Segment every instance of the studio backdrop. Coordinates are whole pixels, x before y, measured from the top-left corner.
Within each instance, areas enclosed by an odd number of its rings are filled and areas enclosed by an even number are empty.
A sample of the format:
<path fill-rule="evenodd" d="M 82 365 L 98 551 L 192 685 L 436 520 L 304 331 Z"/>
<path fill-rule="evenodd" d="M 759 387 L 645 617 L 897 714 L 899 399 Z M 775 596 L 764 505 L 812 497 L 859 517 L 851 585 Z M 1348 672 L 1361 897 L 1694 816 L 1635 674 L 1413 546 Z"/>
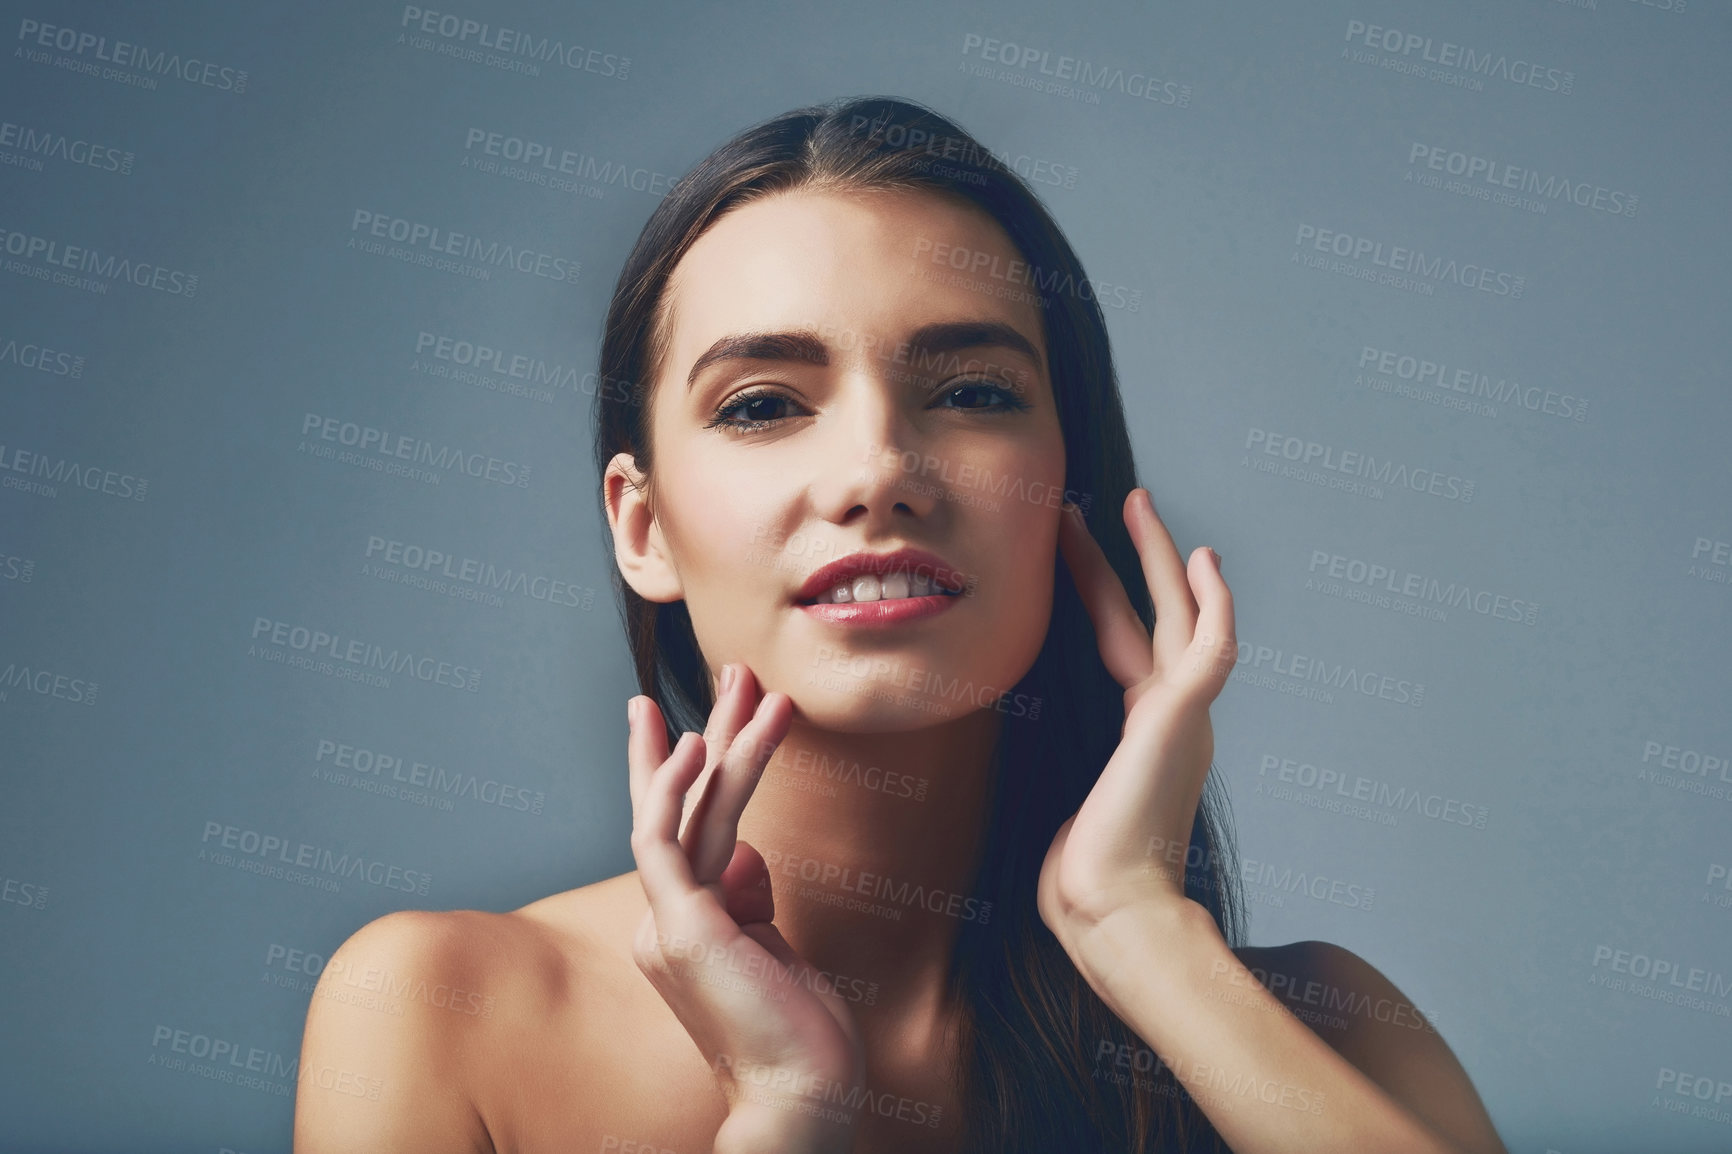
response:
<path fill-rule="evenodd" d="M 910 97 L 956 120 L 1031 183 L 1080 252 L 1113 340 L 1139 470 L 1182 551 L 1214 545 L 1236 597 L 1240 654 L 1212 715 L 1258 945 L 1325 938 L 1369 958 L 1430 1016 L 1468 1070 L 1513 1153 L 1732 1150 L 1732 399 L 1726 361 L 1732 251 L 1732 17 L 1722 0 L 1351 0 L 1058 4 L 537 2 L 126 5 L 8 0 L 0 106 L 0 1148 L 24 1151 L 288 1151 L 302 1027 L 323 960 L 359 926 L 394 909 L 508 909 L 631 869 L 623 705 L 635 691 L 589 444 L 601 321 L 617 271 L 646 218 L 694 162 L 744 126 L 800 106 L 864 93 Z"/>

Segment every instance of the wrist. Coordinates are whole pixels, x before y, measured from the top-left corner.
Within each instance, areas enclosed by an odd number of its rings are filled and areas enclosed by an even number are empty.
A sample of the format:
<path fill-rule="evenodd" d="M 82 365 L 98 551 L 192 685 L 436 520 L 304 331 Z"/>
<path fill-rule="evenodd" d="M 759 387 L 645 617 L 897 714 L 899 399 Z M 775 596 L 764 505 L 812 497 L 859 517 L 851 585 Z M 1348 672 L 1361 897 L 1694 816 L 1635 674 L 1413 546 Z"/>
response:
<path fill-rule="evenodd" d="M 1180 895 L 1142 900 L 1122 905 L 1096 917 L 1071 923 L 1057 934 L 1073 963 L 1099 996 L 1112 1004 L 1112 994 L 1128 981 L 1135 986 L 1147 985 L 1153 965 L 1177 957 L 1176 944 L 1204 937 L 1220 938 L 1220 930 L 1206 906 Z"/>
<path fill-rule="evenodd" d="M 855 1111 L 795 1094 L 769 1092 L 753 1094 L 749 1102 L 737 1096 L 712 1145 L 713 1154 L 847 1154 L 853 1147 Z"/>

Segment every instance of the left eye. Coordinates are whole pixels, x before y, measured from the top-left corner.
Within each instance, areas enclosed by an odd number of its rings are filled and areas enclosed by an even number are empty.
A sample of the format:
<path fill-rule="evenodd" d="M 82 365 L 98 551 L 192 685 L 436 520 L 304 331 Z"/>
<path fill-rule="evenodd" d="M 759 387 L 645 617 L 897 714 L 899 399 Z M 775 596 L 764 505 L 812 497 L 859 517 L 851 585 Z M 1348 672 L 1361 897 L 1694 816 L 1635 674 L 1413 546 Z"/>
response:
<path fill-rule="evenodd" d="M 956 397 L 960 395 L 976 397 L 983 393 L 995 394 L 1007 400 L 1015 400 L 1015 395 L 1005 387 L 982 381 L 976 381 L 954 386 L 943 391 L 941 395 L 944 399 Z M 990 402 L 986 404 L 963 404 L 955 407 L 968 408 L 990 407 Z"/>

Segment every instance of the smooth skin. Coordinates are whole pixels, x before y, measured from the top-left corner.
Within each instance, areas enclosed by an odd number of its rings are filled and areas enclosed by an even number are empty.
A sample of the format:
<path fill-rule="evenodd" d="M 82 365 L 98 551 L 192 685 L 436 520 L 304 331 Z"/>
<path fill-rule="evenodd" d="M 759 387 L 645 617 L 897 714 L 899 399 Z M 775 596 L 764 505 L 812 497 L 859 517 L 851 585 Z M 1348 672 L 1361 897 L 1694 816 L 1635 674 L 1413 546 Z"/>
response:
<path fill-rule="evenodd" d="M 1061 553 L 1089 609 L 1105 664 L 1126 691 L 1120 744 L 1085 803 L 1053 840 L 1034 900 L 1085 979 L 1179 1076 L 1239 1154 L 1300 1150 L 1504 1153 L 1471 1083 L 1442 1040 L 1376 968 L 1328 942 L 1228 949 L 1202 907 L 1183 897 L 1182 856 L 1214 744 L 1207 711 L 1232 668 L 1232 597 L 1207 550 L 1181 557 L 1143 489 L 1122 508 L 1157 609 L 1152 638 L 1080 518 L 1033 500 L 980 504 L 956 477 L 1009 475 L 1062 488 L 1065 464 L 1038 314 L 1029 302 L 948 279 L 919 255 L 941 244 L 1016 259 L 1015 247 L 988 216 L 929 194 L 803 191 L 769 197 L 729 212 L 692 245 L 669 285 L 671 340 L 651 411 L 657 455 L 651 485 L 624 454 L 609 467 L 603 490 L 622 575 L 650 601 L 685 600 L 719 691 L 704 733 L 666 747 L 662 717 L 647 696 L 630 700 L 628 752 L 636 871 L 551 896 L 509 913 L 401 911 L 364 925 L 331 957 L 308 1012 L 294 1139 L 299 1154 L 357 1151 L 946 1152 L 959 1146 L 956 1012 L 943 991 L 959 920 L 913 908 L 894 920 L 844 910 L 781 865 L 806 858 L 966 895 L 979 850 L 997 714 L 933 695 L 878 694 L 870 682 L 814 673 L 819 647 L 941 675 L 938 684 L 1014 685 L 1034 659 L 1051 612 L 1052 558 Z M 977 592 L 938 615 L 872 635 L 812 619 L 792 602 L 803 576 L 840 555 L 925 547 L 979 579 Z M 897 351 L 934 322 L 999 323 L 1025 336 L 1031 351 L 993 344 L 959 348 L 963 370 L 922 375 Z M 1346 1014 L 1346 1028 L 1305 1024 L 1244 967 L 1402 1012 Z M 832 797 L 805 788 L 813 760 L 899 771 L 927 790 L 920 800 L 846 784 Z M 725 358 L 691 370 L 729 336 L 793 331 L 814 335 L 825 356 Z M 937 481 L 884 465 L 884 447 L 948 463 Z M 1026 406 L 966 404 L 996 394 L 993 382 L 1022 384 Z M 774 395 L 713 424 L 724 401 L 771 387 Z"/>

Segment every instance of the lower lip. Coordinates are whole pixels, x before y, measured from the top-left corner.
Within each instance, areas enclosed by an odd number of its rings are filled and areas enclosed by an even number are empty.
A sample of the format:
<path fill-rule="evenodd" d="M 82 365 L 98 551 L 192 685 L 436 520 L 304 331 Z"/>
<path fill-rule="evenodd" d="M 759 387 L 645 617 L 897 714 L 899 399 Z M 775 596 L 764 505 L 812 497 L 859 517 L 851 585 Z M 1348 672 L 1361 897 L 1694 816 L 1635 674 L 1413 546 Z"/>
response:
<path fill-rule="evenodd" d="M 942 613 L 961 598 L 945 595 L 924 596 L 865 602 L 800 605 L 799 609 L 813 617 L 834 624 L 865 627 L 893 625 Z"/>

